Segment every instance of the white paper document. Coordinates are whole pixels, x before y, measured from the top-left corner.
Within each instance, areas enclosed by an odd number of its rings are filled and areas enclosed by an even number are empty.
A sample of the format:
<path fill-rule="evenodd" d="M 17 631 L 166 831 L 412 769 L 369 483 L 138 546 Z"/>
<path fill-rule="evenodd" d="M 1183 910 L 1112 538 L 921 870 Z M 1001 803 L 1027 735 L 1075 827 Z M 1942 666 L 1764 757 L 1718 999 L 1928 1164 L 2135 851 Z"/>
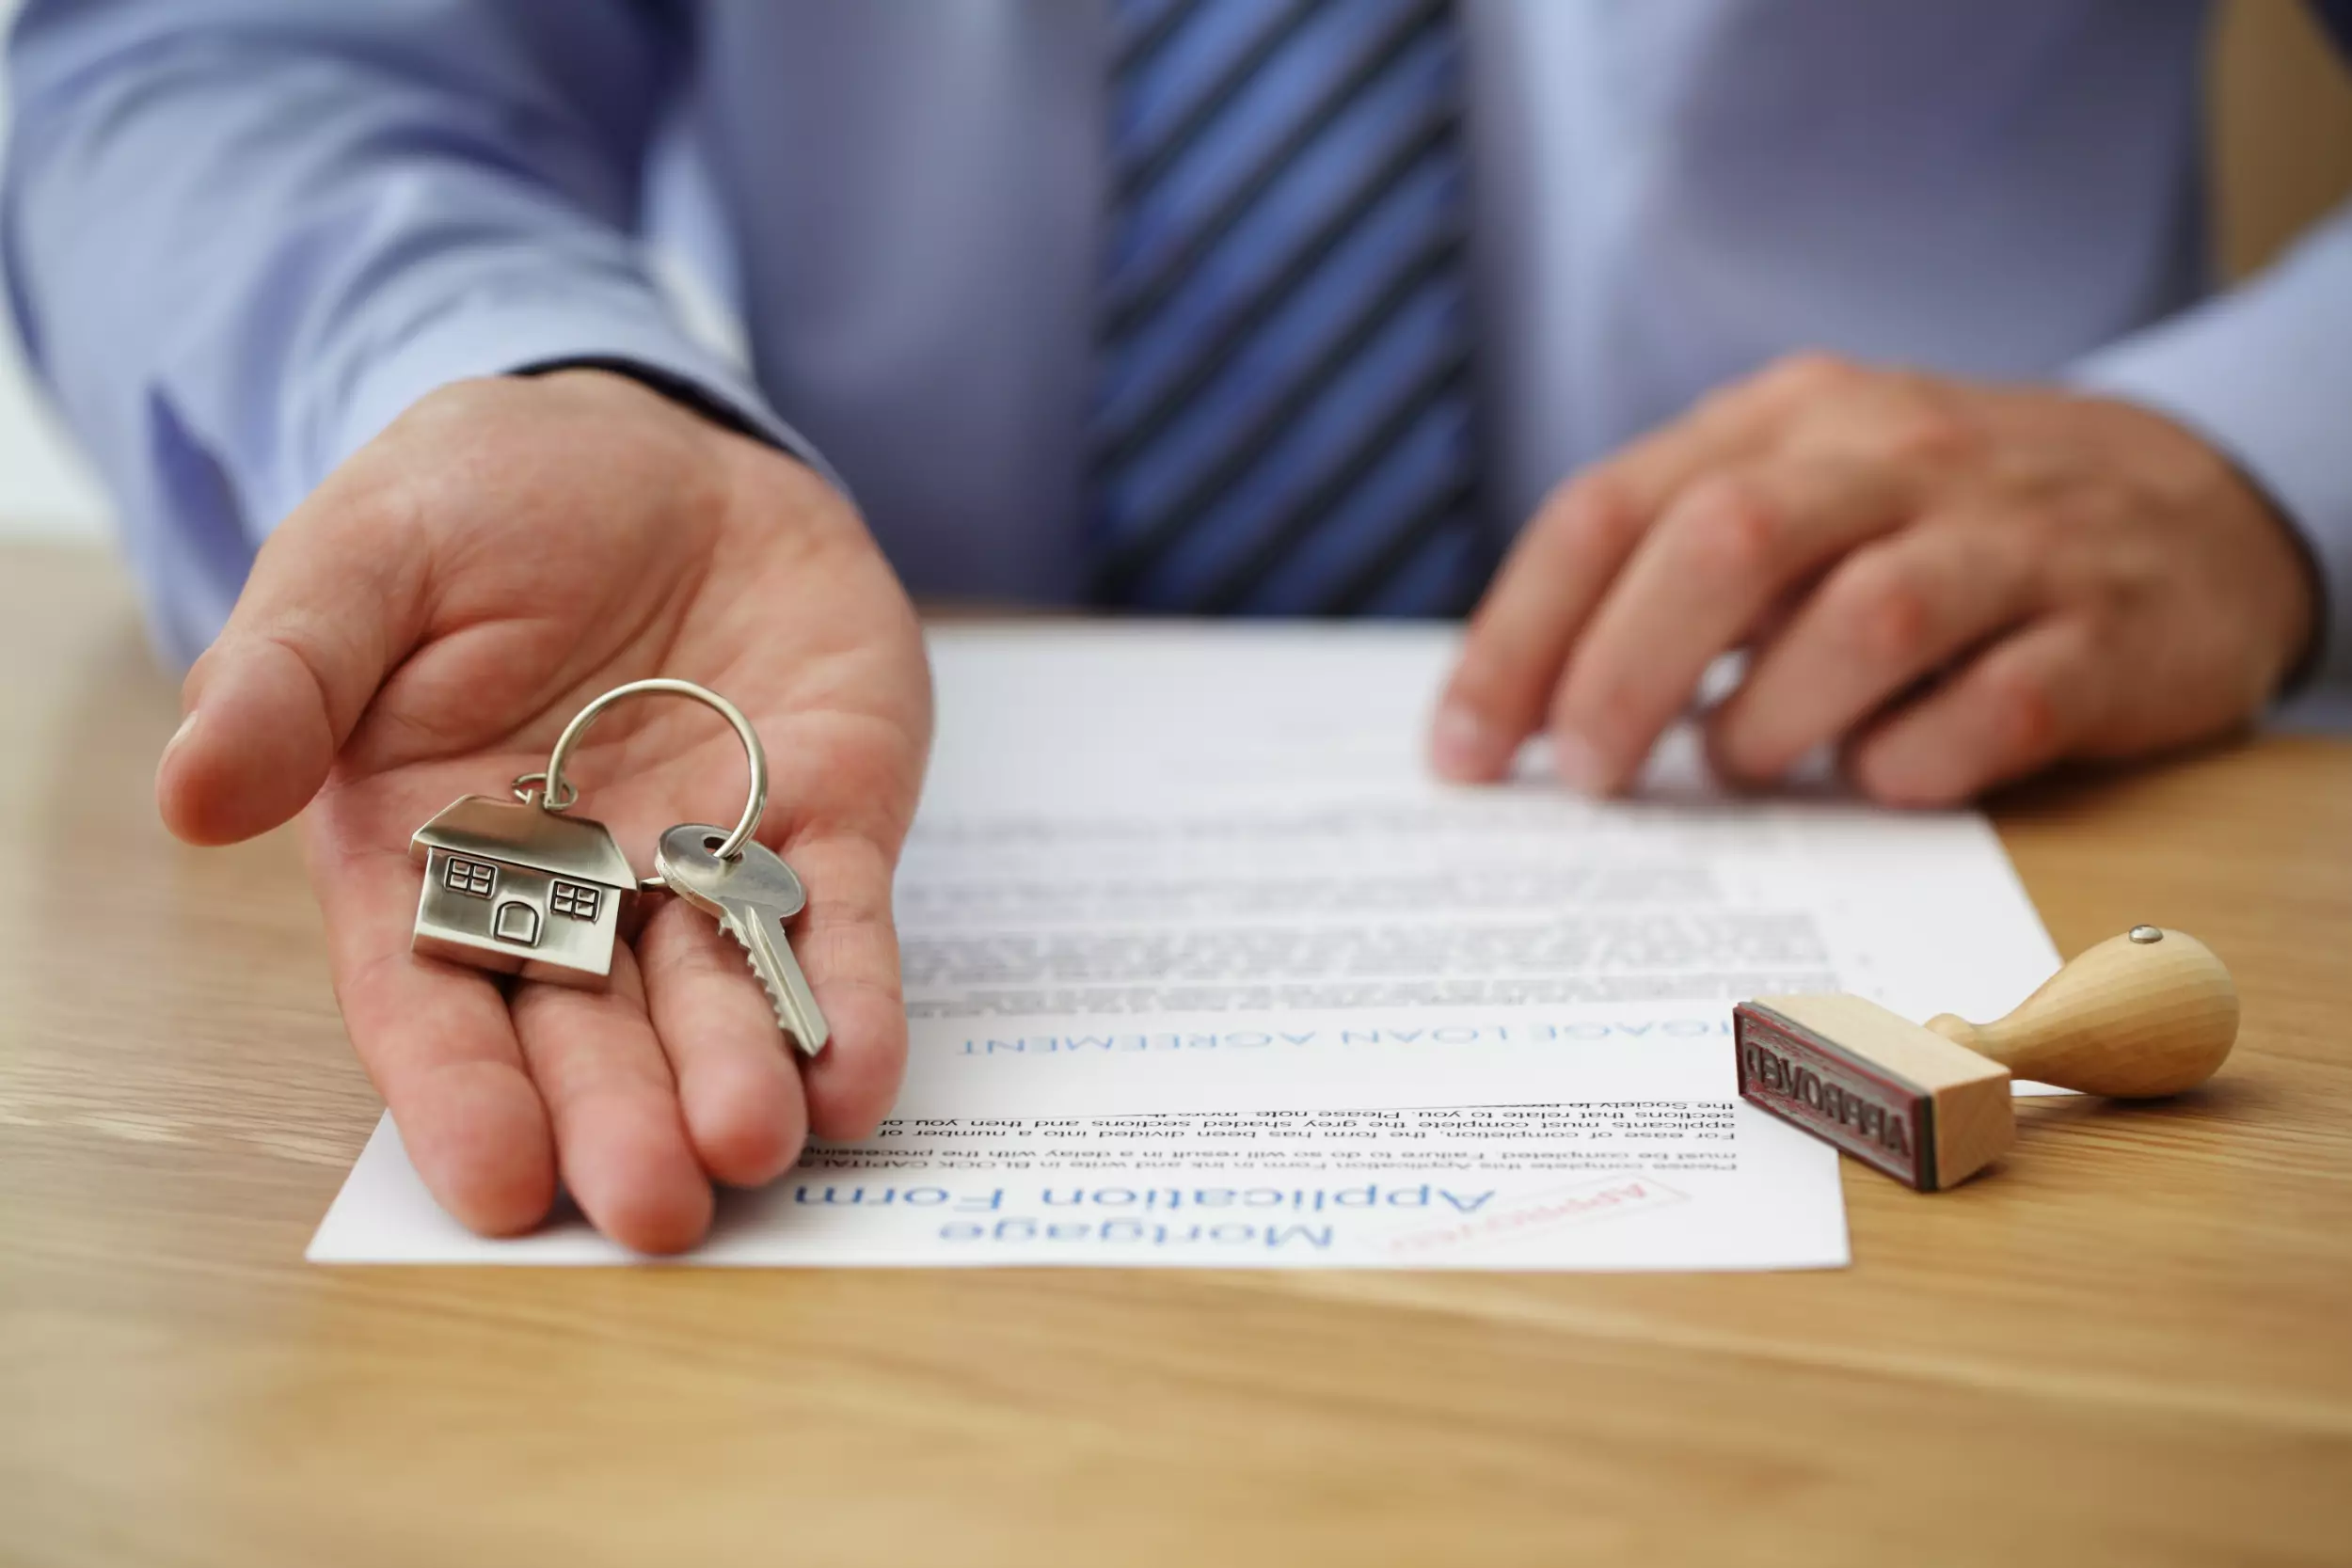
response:
<path fill-rule="evenodd" d="M 912 1039 L 906 1084 L 890 1121 L 864 1144 L 818 1147 L 768 1192 L 729 1196 L 697 1262 L 802 1265 L 1030 1264 L 1675 1269 L 1831 1266 L 1847 1257 L 1835 1151 L 1737 1101 L 1728 1019 L 1733 1002 L 1769 991 L 1851 990 L 1912 1016 L 2005 1012 L 2056 967 L 2056 956 L 1988 826 L 1975 814 L 1883 814 L 1831 796 L 1730 801 L 1708 787 L 1688 735 L 1670 739 L 1631 800 L 1581 801 L 1530 769 L 1518 784 L 1480 790 L 1437 784 L 1422 766 L 1422 736 L 1454 641 L 1422 628 L 1038 628 L 935 632 L 939 744 L 897 892 Z M 319 1261 L 614 1262 L 628 1258 L 570 1215 L 519 1241 L 476 1240 L 435 1208 L 386 1120 L 311 1245 Z"/>

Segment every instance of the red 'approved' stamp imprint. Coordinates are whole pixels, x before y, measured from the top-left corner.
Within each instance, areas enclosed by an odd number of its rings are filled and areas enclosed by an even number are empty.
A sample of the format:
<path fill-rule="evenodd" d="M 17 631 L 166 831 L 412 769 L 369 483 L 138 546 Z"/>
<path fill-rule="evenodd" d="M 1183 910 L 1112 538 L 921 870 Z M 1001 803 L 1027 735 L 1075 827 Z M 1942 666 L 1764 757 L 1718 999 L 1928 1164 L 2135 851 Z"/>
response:
<path fill-rule="evenodd" d="M 1468 1215 L 1448 1223 L 1419 1227 L 1389 1237 L 1385 1248 L 1391 1257 L 1418 1257 L 1514 1242 L 1573 1225 L 1687 1201 L 1687 1195 L 1645 1175 L 1607 1177 L 1524 1195 L 1490 1212 Z"/>

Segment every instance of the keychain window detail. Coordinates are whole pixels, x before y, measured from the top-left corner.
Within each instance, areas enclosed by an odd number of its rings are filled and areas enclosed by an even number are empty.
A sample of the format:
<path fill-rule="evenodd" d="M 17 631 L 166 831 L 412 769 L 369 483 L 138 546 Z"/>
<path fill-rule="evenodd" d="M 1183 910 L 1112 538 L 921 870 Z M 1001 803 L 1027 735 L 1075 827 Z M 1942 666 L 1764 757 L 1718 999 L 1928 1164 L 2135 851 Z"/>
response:
<path fill-rule="evenodd" d="M 593 922 L 597 918 L 601 901 L 599 890 L 580 884 L 559 880 L 553 883 L 550 895 L 550 908 L 555 913 L 578 920 Z"/>
<path fill-rule="evenodd" d="M 474 897 L 487 899 L 493 893 L 496 881 L 495 868 L 490 864 L 476 861 L 453 857 L 445 864 L 444 884 L 453 891 Z M 593 911 L 586 918 L 593 918 Z"/>

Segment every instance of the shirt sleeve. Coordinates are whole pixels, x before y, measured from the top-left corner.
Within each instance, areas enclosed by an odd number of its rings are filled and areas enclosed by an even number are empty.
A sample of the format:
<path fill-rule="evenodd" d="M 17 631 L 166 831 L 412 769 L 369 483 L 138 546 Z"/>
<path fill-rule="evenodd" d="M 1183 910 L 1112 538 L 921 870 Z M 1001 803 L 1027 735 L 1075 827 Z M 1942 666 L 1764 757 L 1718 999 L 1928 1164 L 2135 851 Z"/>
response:
<path fill-rule="evenodd" d="M 2339 209 L 2274 265 L 2239 287 L 2105 349 L 2076 368 L 2074 381 L 2086 389 L 2134 401 L 2178 420 L 2229 455 L 2276 502 L 2297 530 L 2314 563 L 2322 591 L 2320 642 L 2310 669 L 2320 680 L 2352 681 L 2352 203 Z"/>
<path fill-rule="evenodd" d="M 666 308 L 634 236 L 645 152 L 687 55 L 686 18 L 661 0 L 30 0 L 9 42 L 15 116 L 0 221 L 10 307 L 34 363 L 108 483 L 162 650 L 184 662 L 218 632 L 262 539 L 328 471 L 424 393 L 457 379 L 564 362 L 611 362 L 693 390 L 821 468 L 815 454 L 773 415 L 740 367 L 692 339 Z"/>

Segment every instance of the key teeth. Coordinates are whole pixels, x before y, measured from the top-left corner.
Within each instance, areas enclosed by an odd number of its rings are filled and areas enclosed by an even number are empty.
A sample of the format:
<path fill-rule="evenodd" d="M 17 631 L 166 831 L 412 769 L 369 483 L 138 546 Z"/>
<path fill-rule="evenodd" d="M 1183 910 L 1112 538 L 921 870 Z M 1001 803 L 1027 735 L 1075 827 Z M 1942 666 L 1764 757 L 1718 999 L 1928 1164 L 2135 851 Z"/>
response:
<path fill-rule="evenodd" d="M 798 1041 L 788 1016 L 785 1001 L 778 993 L 756 960 L 749 942 L 731 926 L 723 926 L 744 958 L 748 968 L 770 1001 L 778 1028 Z"/>

